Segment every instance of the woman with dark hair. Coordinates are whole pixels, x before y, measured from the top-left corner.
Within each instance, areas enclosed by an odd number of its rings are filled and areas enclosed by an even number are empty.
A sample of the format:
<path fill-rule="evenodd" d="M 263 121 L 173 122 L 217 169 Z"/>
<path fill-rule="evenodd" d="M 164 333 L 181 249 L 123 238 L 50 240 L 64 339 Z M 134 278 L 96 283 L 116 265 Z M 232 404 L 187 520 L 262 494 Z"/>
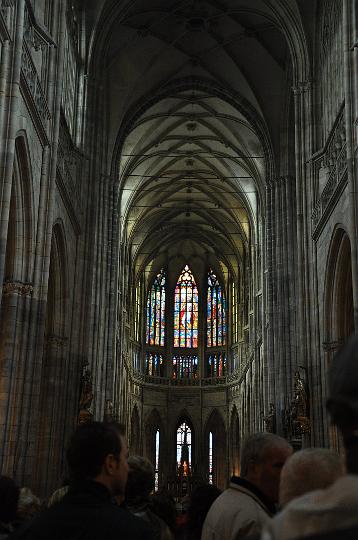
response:
<path fill-rule="evenodd" d="M 6 476 L 0 476 L 0 540 L 6 539 L 12 531 L 12 523 L 16 518 L 20 489 L 12 479 Z"/>

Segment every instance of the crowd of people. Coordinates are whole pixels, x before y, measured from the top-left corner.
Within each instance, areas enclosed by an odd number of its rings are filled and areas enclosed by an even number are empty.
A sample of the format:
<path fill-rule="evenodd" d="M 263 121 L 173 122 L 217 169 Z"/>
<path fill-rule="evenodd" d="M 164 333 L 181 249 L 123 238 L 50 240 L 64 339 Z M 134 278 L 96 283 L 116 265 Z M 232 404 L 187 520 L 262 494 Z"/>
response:
<path fill-rule="evenodd" d="M 73 435 L 68 448 L 67 457 L 70 476 L 68 484 L 58 489 L 45 505 L 27 488 L 20 489 L 13 480 L 5 476 L 0 476 L 0 539 L 39 540 L 45 539 L 62 540 L 97 539 L 194 540 L 237 540 L 241 539 L 292 540 L 303 538 L 307 540 L 347 540 L 358 538 L 358 339 L 354 336 L 331 363 L 329 377 L 329 398 L 327 404 L 333 423 L 339 428 L 345 451 L 345 462 L 339 455 L 328 449 L 314 448 L 294 452 L 289 442 L 277 435 L 270 433 L 257 433 L 248 437 L 242 446 L 240 476 L 233 476 L 227 489 L 222 492 L 213 485 L 199 485 L 186 499 L 184 513 L 178 516 L 173 498 L 164 493 L 153 493 L 155 476 L 153 465 L 143 456 L 128 456 L 126 437 L 120 424 L 93 422 L 79 426 Z"/>

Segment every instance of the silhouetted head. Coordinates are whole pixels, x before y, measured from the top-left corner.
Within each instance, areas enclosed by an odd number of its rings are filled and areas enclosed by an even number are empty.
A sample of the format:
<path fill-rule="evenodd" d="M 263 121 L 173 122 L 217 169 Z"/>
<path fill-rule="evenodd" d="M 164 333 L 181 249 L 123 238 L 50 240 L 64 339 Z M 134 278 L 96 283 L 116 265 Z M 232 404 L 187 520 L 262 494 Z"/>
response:
<path fill-rule="evenodd" d="M 108 488 L 113 495 L 120 495 L 124 494 L 128 471 L 127 458 L 127 445 L 120 424 L 111 423 L 91 422 L 92 423 L 83 424 L 78 427 L 72 436 L 67 453 L 67 458 L 70 470 L 71 478 L 72 482 L 79 482 L 89 479 L 95 480 Z"/>
<path fill-rule="evenodd" d="M 358 365 L 358 336 L 354 335 L 348 341 L 333 359 L 329 369 L 328 377 L 329 389 L 329 396 L 327 402 L 327 407 L 331 415 L 332 421 L 339 428 L 342 433 L 347 453 L 347 468 L 349 472 L 358 474 Z"/>
<path fill-rule="evenodd" d="M 13 521 L 16 517 L 19 498 L 20 493 L 20 489 L 12 479 L 6 476 L 0 476 L 0 521 L 7 524 Z"/>

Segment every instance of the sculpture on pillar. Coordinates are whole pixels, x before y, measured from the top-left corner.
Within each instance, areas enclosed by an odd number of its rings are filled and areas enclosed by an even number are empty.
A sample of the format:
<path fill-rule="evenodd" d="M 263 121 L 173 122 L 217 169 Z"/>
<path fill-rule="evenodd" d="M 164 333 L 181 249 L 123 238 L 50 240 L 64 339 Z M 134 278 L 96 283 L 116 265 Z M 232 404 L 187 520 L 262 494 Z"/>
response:
<path fill-rule="evenodd" d="M 283 424 L 285 435 L 288 439 L 292 440 L 301 438 L 302 435 L 310 433 L 311 426 L 309 416 L 309 408 L 307 387 L 306 383 L 299 370 L 296 370 L 294 377 L 294 396 L 290 403 L 285 408 L 283 412 Z M 301 368 L 302 371 L 305 368 Z"/>
<path fill-rule="evenodd" d="M 94 395 L 93 392 L 92 374 L 85 364 L 83 367 L 83 371 L 81 379 L 81 390 L 79 403 L 79 407 L 78 424 L 86 423 L 92 421 L 93 415 L 90 409 Z"/>
<path fill-rule="evenodd" d="M 104 420 L 104 422 L 113 422 L 114 420 L 114 406 L 112 400 L 108 399 L 107 399 L 105 403 Z"/>
<path fill-rule="evenodd" d="M 266 431 L 270 433 L 275 433 L 276 431 L 276 424 L 275 407 L 274 403 L 270 402 L 269 412 L 265 415 L 263 416 L 263 420 L 265 425 Z"/>
<path fill-rule="evenodd" d="M 302 436 L 302 434 L 310 433 L 310 425 L 308 400 L 307 387 L 306 382 L 302 378 L 299 371 L 296 370 L 294 378 L 294 400 L 296 405 L 297 415 L 296 419 L 297 423 L 297 428 Z"/>

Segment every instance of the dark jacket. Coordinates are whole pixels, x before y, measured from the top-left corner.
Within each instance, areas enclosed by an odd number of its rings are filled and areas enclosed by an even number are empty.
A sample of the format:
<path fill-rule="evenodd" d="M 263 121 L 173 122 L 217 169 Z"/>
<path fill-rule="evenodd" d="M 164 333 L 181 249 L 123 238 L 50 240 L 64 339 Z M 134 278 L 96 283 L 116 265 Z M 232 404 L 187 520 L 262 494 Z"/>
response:
<path fill-rule="evenodd" d="M 89 481 L 81 485 L 70 489 L 61 501 L 42 513 L 23 528 L 11 535 L 10 539 L 33 540 L 126 540 L 152 540 L 152 533 L 144 521 L 134 516 L 127 510 L 118 506 L 113 500 L 107 488 L 101 484 L 93 481 Z"/>

